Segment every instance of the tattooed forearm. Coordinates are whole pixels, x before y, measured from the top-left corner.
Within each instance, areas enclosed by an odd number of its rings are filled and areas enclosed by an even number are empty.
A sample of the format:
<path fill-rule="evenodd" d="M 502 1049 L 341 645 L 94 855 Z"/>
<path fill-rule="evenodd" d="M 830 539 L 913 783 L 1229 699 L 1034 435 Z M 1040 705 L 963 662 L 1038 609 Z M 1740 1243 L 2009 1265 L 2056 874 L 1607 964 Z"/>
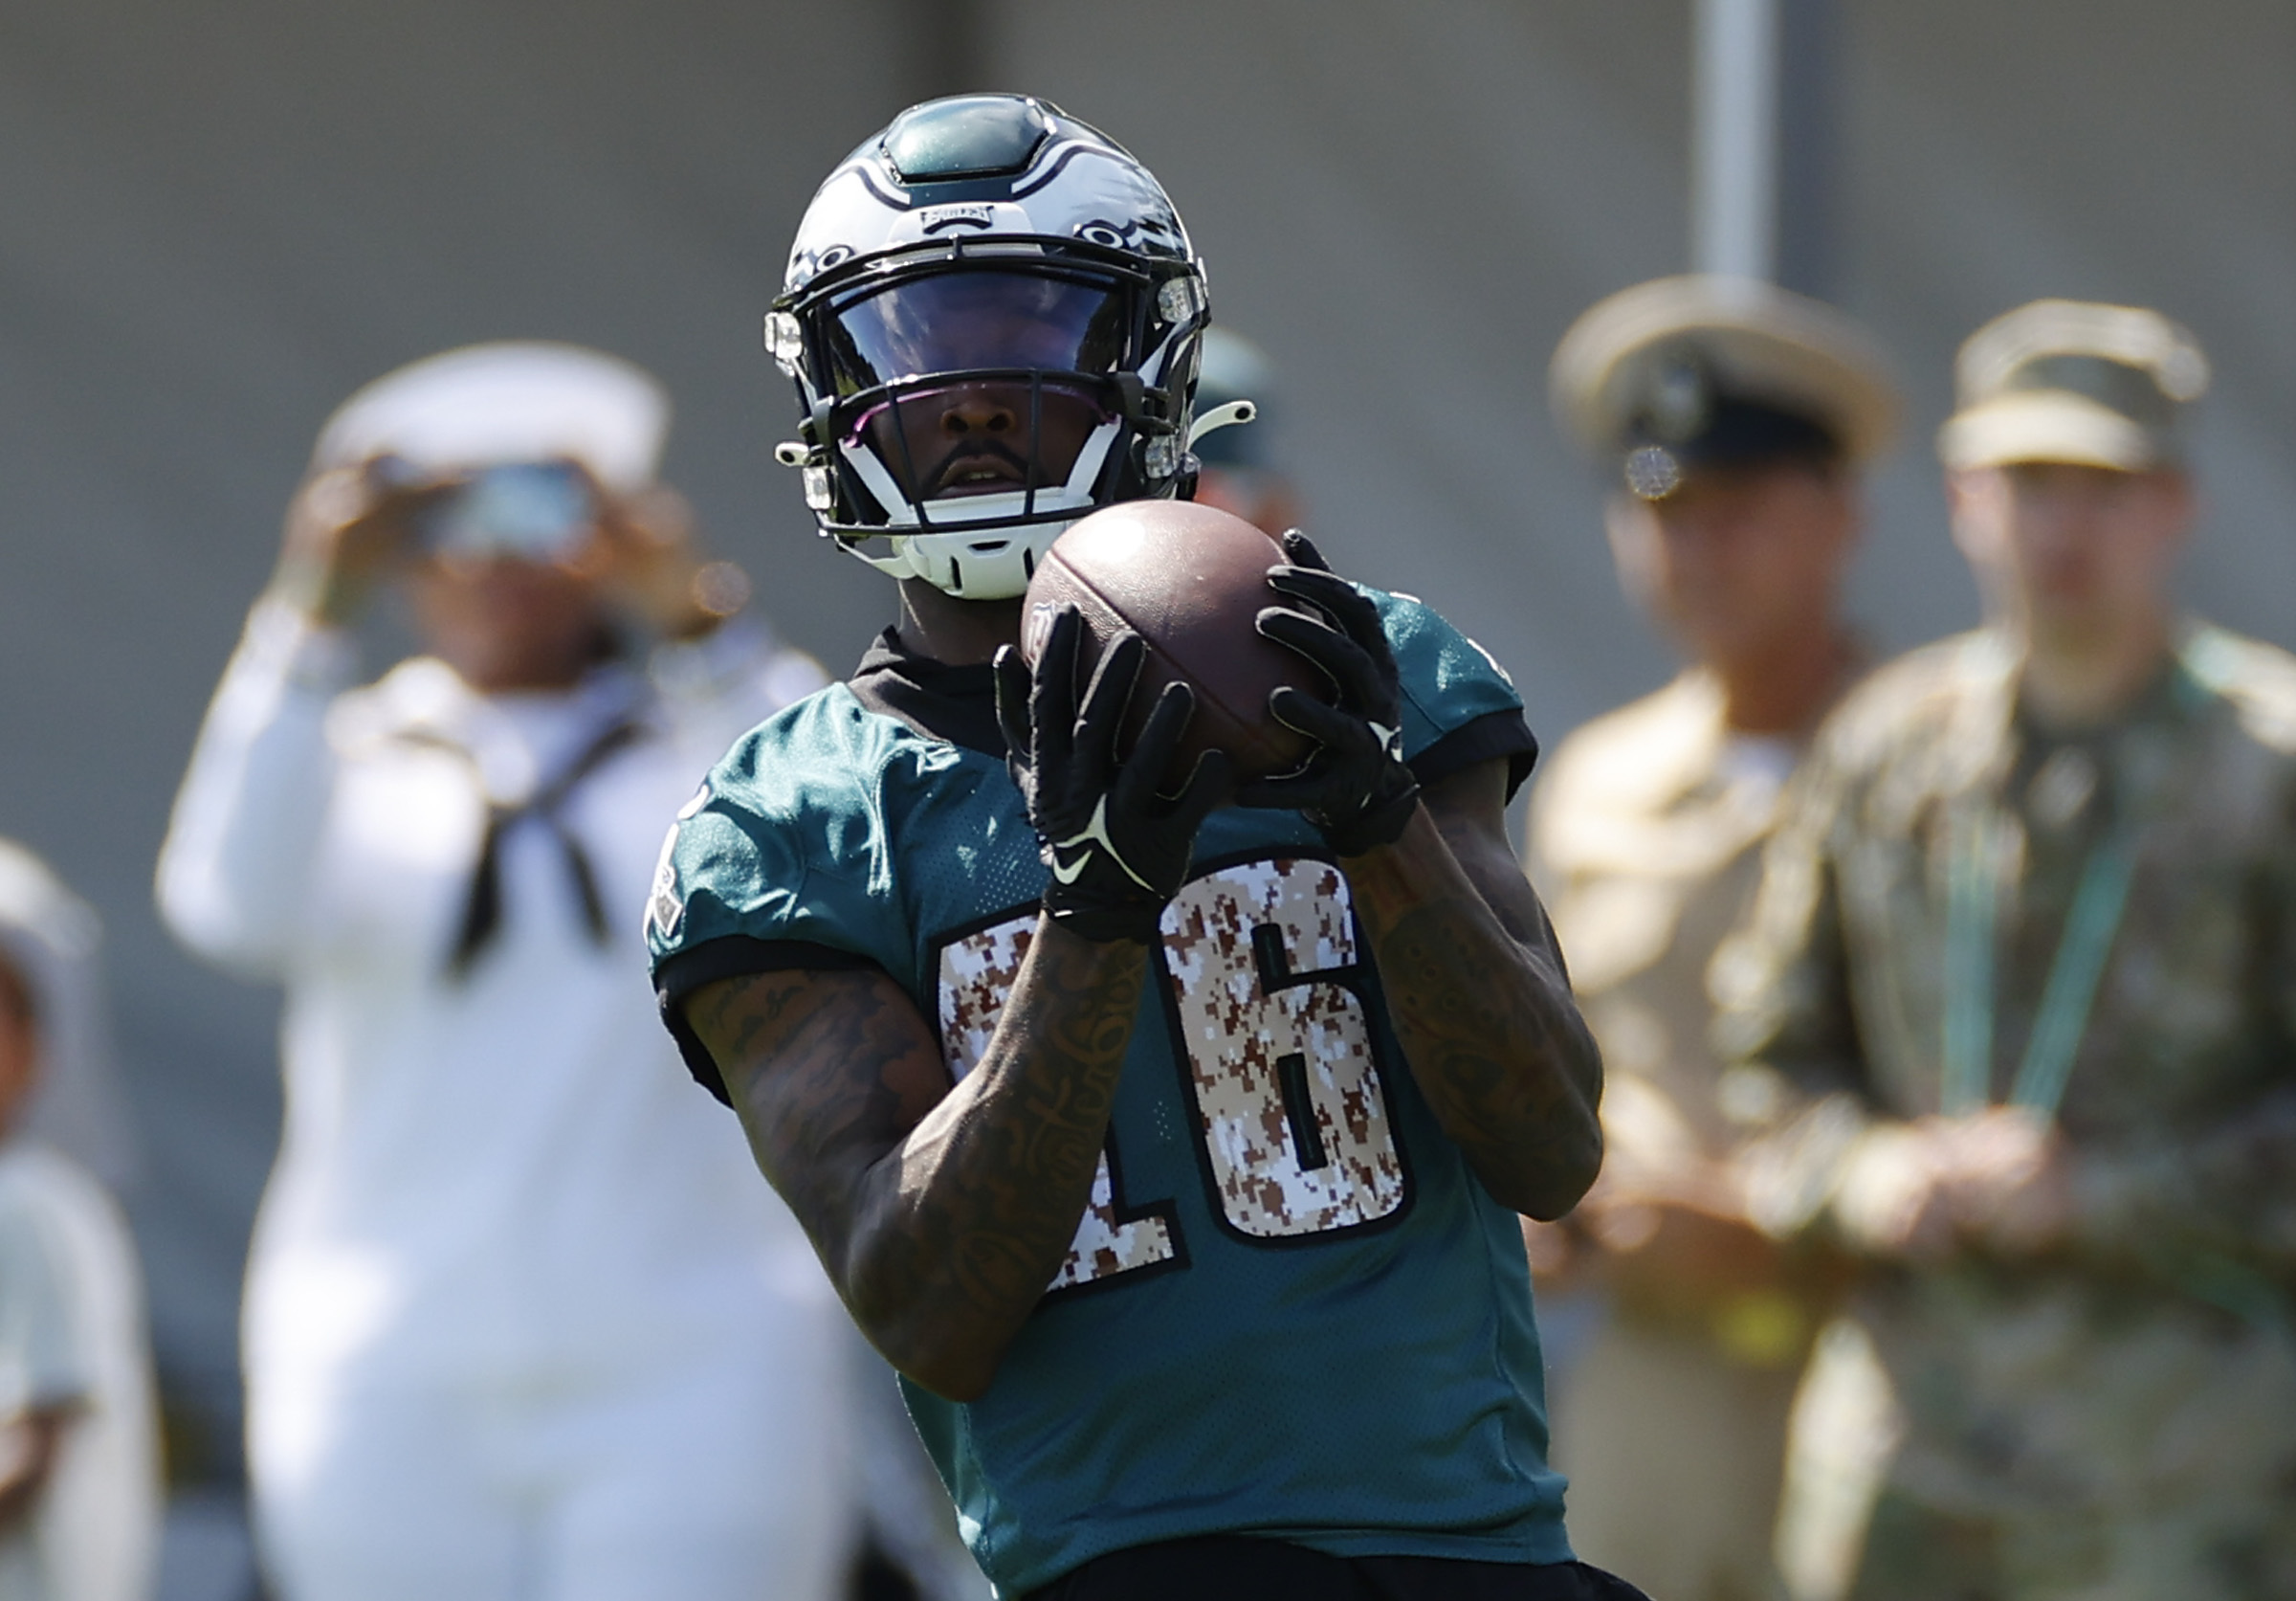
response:
<path fill-rule="evenodd" d="M 1577 1009 L 1543 914 L 1505 845 L 1501 790 L 1444 812 L 1440 795 L 1397 844 L 1346 864 L 1400 1038 L 1416 1081 L 1483 1183 L 1498 1200 L 1534 1217 L 1553 1218 L 1568 1211 L 1592 1182 L 1601 1161 L 1599 1056 Z"/>
<path fill-rule="evenodd" d="M 932 1034 L 907 995 L 881 973 L 790 973 L 730 981 L 698 991 L 686 1015 L 722 1066 L 760 1163 L 805 1225 L 857 1322 L 897 1368 L 938 1391 L 963 1399 L 986 1387 L 999 1358 L 1056 1273 L 1088 1201 L 1148 967 L 1144 945 L 1094 945 L 1040 925 L 980 1062 L 951 1090 Z"/>
<path fill-rule="evenodd" d="M 1001 1347 L 1042 1297 L 1066 1254 L 1090 1193 L 1147 970 L 1144 946 L 1092 944 L 1040 927 L 980 1064 L 874 1170 L 869 1221 L 873 1256 L 853 1263 L 855 1300 L 892 1317 L 910 1301 L 938 1324 L 959 1308 Z"/>

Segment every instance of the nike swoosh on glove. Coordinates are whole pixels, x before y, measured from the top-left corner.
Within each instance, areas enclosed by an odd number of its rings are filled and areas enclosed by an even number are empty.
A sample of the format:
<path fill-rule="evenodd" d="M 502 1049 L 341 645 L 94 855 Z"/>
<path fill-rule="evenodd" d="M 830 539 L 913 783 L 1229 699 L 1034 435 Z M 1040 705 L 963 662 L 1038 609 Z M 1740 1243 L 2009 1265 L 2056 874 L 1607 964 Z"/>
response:
<path fill-rule="evenodd" d="M 1007 767 L 1023 794 L 1050 877 L 1042 906 L 1055 923 L 1091 941 L 1156 940 L 1163 908 L 1185 880 L 1197 833 L 1207 814 L 1225 800 L 1231 787 L 1232 767 L 1225 752 L 1205 751 L 1177 795 L 1159 795 L 1156 786 L 1169 767 L 1194 709 L 1193 692 L 1181 682 L 1162 690 L 1130 755 L 1119 760 L 1115 749 L 1146 650 L 1138 636 L 1127 631 L 1107 643 L 1080 704 L 1075 684 L 1084 627 L 1074 607 L 1056 613 L 1033 673 L 1015 647 L 1002 647 L 994 661 L 997 710 L 1007 746 Z"/>
<path fill-rule="evenodd" d="M 1338 704 L 1328 705 L 1292 687 L 1278 688 L 1269 695 L 1269 715 L 1314 742 L 1316 748 L 1297 771 L 1239 786 L 1234 800 L 1245 807 L 1297 810 L 1316 828 L 1338 856 L 1358 856 L 1400 837 L 1419 805 L 1419 786 L 1402 755 L 1401 678 L 1376 605 L 1330 567 L 1308 537 L 1294 529 L 1281 539 L 1288 563 L 1269 569 L 1269 589 L 1306 608 L 1271 607 L 1257 613 L 1257 632 L 1305 657 L 1333 681 Z"/>

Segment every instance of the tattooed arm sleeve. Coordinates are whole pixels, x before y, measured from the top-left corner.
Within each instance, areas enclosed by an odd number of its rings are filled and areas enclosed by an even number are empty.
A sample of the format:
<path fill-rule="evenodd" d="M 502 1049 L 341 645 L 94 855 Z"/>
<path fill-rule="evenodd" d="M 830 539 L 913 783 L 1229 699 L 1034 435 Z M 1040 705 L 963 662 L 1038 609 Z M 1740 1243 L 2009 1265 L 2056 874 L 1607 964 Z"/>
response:
<path fill-rule="evenodd" d="M 718 1064 L 761 1167 L 799 1218 L 857 1323 L 893 1365 L 927 1389 L 960 1401 L 984 1391 L 1004 1351 L 1051 1282 L 1085 1210 L 1147 970 L 1146 946 L 1130 941 L 1093 944 L 1041 923 L 982 1058 L 953 1089 L 931 1029 L 909 996 L 882 971 L 777 971 L 721 980 L 695 991 L 684 1015 Z"/>
<path fill-rule="evenodd" d="M 1561 958 L 1543 909 L 1516 863 L 1505 834 L 1506 764 L 1489 761 L 1424 789 L 1422 809 L 1398 841 L 1345 862 L 1397 1029 L 1413 1075 L 1439 1120 L 1494 1199 L 1533 1217 L 1551 1220 L 1570 1210 L 1593 1182 L 1601 1162 L 1599 1055 L 1574 1003 Z"/>

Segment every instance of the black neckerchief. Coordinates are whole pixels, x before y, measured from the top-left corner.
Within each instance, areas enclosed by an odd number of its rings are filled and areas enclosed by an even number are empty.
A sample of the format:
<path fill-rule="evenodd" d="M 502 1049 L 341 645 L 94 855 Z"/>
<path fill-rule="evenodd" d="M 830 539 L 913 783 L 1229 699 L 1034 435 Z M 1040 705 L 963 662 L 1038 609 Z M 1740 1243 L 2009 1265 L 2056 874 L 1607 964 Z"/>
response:
<path fill-rule="evenodd" d="M 618 752 L 651 731 L 638 717 L 626 714 L 609 723 L 554 777 L 540 786 L 527 800 L 512 806 L 489 800 L 480 852 L 473 872 L 447 967 L 450 978 L 464 980 L 498 933 L 502 915 L 500 855 L 504 838 L 513 828 L 531 818 L 544 825 L 555 837 L 591 940 L 602 947 L 609 942 L 609 930 L 605 907 L 589 855 L 569 829 L 562 812 L 579 786 Z M 400 736 L 408 742 L 453 753 L 477 770 L 472 752 L 444 735 L 418 728 Z"/>
<path fill-rule="evenodd" d="M 959 745 L 1002 760 L 1006 747 L 995 712 L 993 669 L 986 663 L 949 665 L 911 651 L 899 641 L 896 631 L 888 626 L 862 658 L 847 686 L 865 708 L 899 721 L 925 738 Z"/>

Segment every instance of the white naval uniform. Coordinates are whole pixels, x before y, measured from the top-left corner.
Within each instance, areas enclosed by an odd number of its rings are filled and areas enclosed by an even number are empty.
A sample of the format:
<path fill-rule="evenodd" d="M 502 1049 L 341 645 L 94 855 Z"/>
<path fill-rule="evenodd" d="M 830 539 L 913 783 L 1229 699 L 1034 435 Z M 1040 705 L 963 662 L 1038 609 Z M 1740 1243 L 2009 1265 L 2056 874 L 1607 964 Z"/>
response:
<path fill-rule="evenodd" d="M 352 694 L 347 642 L 270 602 L 257 606 L 204 724 L 160 864 L 160 904 L 177 935 L 212 961 L 284 984 L 285 1131 L 252 1244 L 243 1333 L 257 1540 L 285 1601 L 816 1601 L 835 1591 L 852 1521 L 846 1433 L 843 1315 L 796 1223 L 757 1173 L 735 1121 L 690 1080 L 656 1016 L 638 932 L 659 845 L 673 816 L 735 733 L 821 681 L 817 666 L 735 631 L 660 654 L 652 678 L 607 666 L 570 693 L 480 697 L 436 660 L 414 659 Z M 557 820 L 588 857 L 606 916 L 603 945 L 586 924 L 560 834 L 531 814 L 501 834 L 499 924 L 461 978 L 448 973 L 488 814 L 530 798 L 611 726 L 635 715 L 649 729 L 574 787 Z"/>

